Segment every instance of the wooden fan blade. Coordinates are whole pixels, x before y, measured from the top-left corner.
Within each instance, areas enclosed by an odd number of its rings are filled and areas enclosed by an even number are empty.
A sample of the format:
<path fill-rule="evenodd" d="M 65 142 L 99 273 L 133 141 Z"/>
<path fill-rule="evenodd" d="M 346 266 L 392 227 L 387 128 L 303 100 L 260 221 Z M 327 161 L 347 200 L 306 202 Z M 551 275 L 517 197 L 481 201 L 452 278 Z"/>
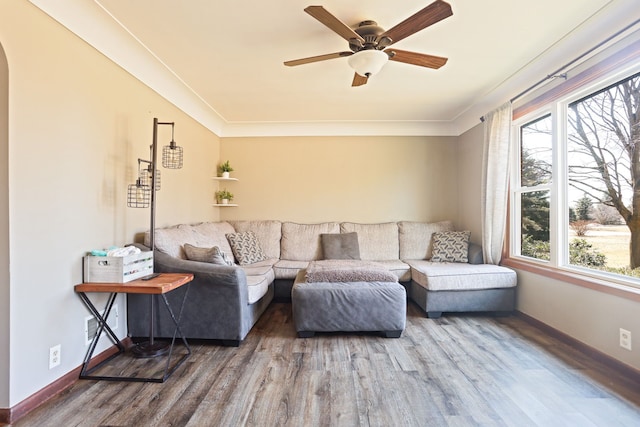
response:
<path fill-rule="evenodd" d="M 352 29 L 337 18 L 321 6 L 309 6 L 303 10 L 313 17 L 343 38 L 348 41 L 355 39 L 359 40 L 363 43 L 366 41 Z"/>
<path fill-rule="evenodd" d="M 364 77 L 358 74 L 359 73 L 354 73 L 354 78 L 352 83 L 352 87 L 359 86 L 366 84 L 368 80 L 368 77 Z"/>
<path fill-rule="evenodd" d="M 442 20 L 454 14 L 453 13 L 450 5 L 442 0 L 437 0 L 413 15 L 382 34 L 378 38 L 379 41 L 386 37 L 392 41 L 386 45 L 395 43 L 417 32 Z"/>
<path fill-rule="evenodd" d="M 390 60 L 430 68 L 437 69 L 445 65 L 448 60 L 448 58 L 441 57 L 430 55 L 407 51 L 400 50 L 393 48 L 385 49 L 385 53 L 389 54 Z"/>
<path fill-rule="evenodd" d="M 289 66 L 294 66 L 301 65 L 314 62 L 322 61 L 336 58 L 345 57 L 353 55 L 353 52 L 347 51 L 339 52 L 328 54 L 293 60 L 288 61 L 284 62 L 284 65 Z"/>

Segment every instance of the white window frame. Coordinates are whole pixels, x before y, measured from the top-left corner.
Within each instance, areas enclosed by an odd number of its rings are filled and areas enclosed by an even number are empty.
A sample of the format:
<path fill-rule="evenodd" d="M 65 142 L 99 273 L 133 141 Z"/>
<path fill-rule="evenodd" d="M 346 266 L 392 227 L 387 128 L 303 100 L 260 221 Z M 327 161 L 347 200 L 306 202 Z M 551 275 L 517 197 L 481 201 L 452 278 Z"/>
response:
<path fill-rule="evenodd" d="M 552 170 L 551 182 L 547 184 L 542 184 L 530 187 L 523 187 L 521 184 L 521 151 L 520 147 L 521 127 L 531 122 L 538 120 L 551 113 L 549 109 L 545 107 L 520 118 L 512 123 L 512 142 L 515 146 L 512 150 L 512 165 L 515 165 L 511 169 L 511 198 L 510 215 L 511 221 L 510 226 L 511 234 L 510 255 L 513 257 L 518 257 L 532 262 L 544 264 L 550 264 L 550 261 L 542 260 L 526 256 L 520 255 L 521 247 L 521 194 L 538 191 L 550 191 L 550 212 L 554 213 L 553 185 L 555 181 L 556 172 Z M 553 236 L 553 231 L 556 227 L 553 226 L 552 216 L 550 219 L 550 243 Z M 553 153 L 555 153 L 555 140 L 552 144 Z M 552 123 L 552 135 L 555 134 L 554 129 Z"/>
<path fill-rule="evenodd" d="M 597 280 L 640 289 L 640 279 L 569 264 L 569 243 L 568 235 L 569 223 L 567 153 L 567 131 L 568 104 L 587 96 L 640 72 L 640 62 L 610 73 L 590 83 L 577 88 L 561 98 L 550 101 L 543 106 L 520 117 L 512 122 L 512 157 L 510 203 L 509 241 L 507 246 L 509 258 L 525 263 L 583 276 Z M 526 187 L 526 192 L 550 190 L 550 261 L 540 260 L 520 254 L 521 228 L 521 216 L 520 196 L 524 191 L 520 184 L 521 169 L 520 148 L 521 126 L 551 114 L 552 126 L 552 174 L 551 183 L 532 187 Z"/>

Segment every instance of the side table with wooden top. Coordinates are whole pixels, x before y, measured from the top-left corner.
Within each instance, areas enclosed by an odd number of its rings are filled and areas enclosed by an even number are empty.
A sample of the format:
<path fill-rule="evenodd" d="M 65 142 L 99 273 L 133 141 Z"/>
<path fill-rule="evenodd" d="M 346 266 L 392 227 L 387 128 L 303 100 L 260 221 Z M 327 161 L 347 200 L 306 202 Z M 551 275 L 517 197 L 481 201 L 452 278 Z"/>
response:
<path fill-rule="evenodd" d="M 84 359 L 80 375 L 80 379 L 90 379 L 120 381 L 153 382 L 164 382 L 191 354 L 191 350 L 185 337 L 180 328 L 180 321 L 188 291 L 188 286 L 193 279 L 193 274 L 177 273 L 163 273 L 147 279 L 143 278 L 126 283 L 84 283 L 74 286 L 75 291 L 98 322 L 98 328 Z M 93 372 L 114 358 L 127 352 L 127 350 L 107 323 L 108 318 L 118 293 L 133 294 L 148 294 L 152 298 L 156 295 L 160 295 L 175 325 L 175 330 L 170 345 L 155 342 L 154 335 L 153 316 L 151 320 L 149 341 L 135 346 L 130 349 L 133 356 L 146 358 L 160 356 L 168 353 L 165 367 L 162 376 L 158 377 L 134 376 L 120 376 L 92 375 Z M 105 332 L 118 349 L 116 353 L 92 367 L 88 367 L 101 335 Z M 166 294 L 182 286 L 187 285 L 177 317 L 167 299 Z M 109 293 L 105 307 L 101 314 L 86 294 L 95 292 L 100 293 Z M 176 342 L 176 338 L 180 338 L 186 349 L 186 353 L 172 366 L 170 364 Z"/>

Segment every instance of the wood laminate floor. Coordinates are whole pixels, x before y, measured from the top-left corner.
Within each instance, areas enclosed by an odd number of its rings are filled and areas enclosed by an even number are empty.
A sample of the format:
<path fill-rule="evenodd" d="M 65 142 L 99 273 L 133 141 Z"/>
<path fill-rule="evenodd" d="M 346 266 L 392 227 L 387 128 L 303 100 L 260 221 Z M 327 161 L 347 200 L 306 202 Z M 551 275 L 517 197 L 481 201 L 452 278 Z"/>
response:
<path fill-rule="evenodd" d="M 640 426 L 640 385 L 594 361 L 516 317 L 496 318 L 478 315 L 451 315 L 428 320 L 416 305 L 409 304 L 407 328 L 400 339 L 383 338 L 373 334 L 322 334 L 306 339 L 296 338 L 290 304 L 276 303 L 271 305 L 238 349 L 203 343 L 192 343 L 193 354 L 165 384 L 149 384 L 82 380 L 17 422 L 15 426 L 432 426 Z"/>

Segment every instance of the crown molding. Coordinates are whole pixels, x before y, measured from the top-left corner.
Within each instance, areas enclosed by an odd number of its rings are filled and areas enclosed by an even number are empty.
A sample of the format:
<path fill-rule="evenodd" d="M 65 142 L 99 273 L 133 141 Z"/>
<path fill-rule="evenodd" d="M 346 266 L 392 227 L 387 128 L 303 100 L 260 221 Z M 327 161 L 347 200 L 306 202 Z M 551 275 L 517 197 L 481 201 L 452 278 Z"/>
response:
<path fill-rule="evenodd" d="M 326 122 L 272 122 L 250 123 L 227 123 L 224 127 L 222 136 L 231 138 L 236 137 L 281 136 L 458 136 L 457 130 L 452 122 L 437 121 L 328 121 Z"/>

